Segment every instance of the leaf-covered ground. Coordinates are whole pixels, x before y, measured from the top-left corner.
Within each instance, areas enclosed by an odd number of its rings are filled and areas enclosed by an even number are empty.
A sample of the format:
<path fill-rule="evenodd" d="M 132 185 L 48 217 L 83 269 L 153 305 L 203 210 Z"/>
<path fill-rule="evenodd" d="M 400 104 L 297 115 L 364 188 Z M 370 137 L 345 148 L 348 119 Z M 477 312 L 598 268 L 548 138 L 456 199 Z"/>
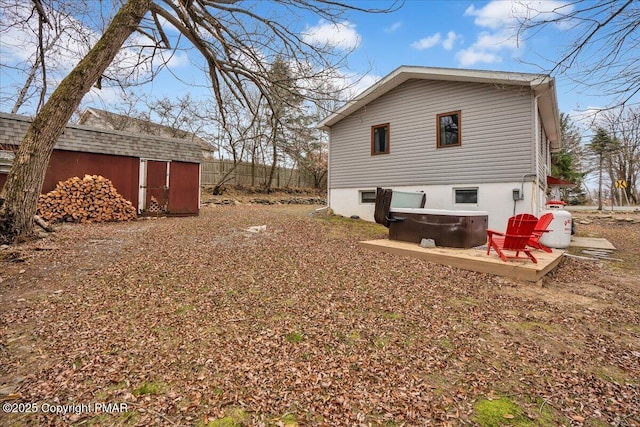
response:
<path fill-rule="evenodd" d="M 640 296 L 639 263 L 640 224 L 593 222 L 583 232 L 610 238 L 625 262 L 604 265 L 568 258 L 540 286 L 360 249 L 357 241 L 384 237 L 386 229 L 360 221 L 307 215 L 312 206 L 239 206 L 206 207 L 199 217 L 144 220 L 121 224 L 67 225 L 45 239 L 0 252 L 0 395 L 9 410 L 23 411 L 38 405 L 37 413 L 0 413 L 0 425 L 187 426 L 282 425 L 399 425 L 640 426 Z M 97 407 L 95 403 L 127 404 L 124 412 Z M 67 415 L 49 413 L 56 408 L 72 408 Z M 266 225 L 266 231 L 248 232 L 247 227 Z M 77 410 L 65 405 L 94 405 Z"/>

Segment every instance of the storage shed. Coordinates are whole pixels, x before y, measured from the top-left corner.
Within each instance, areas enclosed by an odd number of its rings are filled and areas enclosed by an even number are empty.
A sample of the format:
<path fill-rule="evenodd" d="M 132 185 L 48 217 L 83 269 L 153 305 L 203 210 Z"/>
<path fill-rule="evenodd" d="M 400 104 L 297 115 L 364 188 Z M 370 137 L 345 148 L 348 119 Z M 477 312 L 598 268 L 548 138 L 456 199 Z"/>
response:
<path fill-rule="evenodd" d="M 58 182 L 74 176 L 82 177 L 86 174 L 101 175 L 111 180 L 120 194 L 136 206 L 139 214 L 195 215 L 199 214 L 200 196 L 200 166 L 202 159 L 202 151 L 199 145 L 191 141 L 150 135 L 100 129 L 84 126 L 68 125 L 55 146 L 46 173 L 42 191 L 46 193 L 52 190 Z M 12 152 L 19 145 L 31 122 L 29 117 L 0 113 L 0 161 L 0 188 L 4 185 L 12 157 Z"/>

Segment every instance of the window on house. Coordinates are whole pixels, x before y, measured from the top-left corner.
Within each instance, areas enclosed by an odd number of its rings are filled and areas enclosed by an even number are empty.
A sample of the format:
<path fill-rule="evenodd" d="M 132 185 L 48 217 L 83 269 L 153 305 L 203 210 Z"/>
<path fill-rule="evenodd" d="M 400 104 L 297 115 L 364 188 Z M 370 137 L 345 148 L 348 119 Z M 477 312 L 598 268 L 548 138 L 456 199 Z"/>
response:
<path fill-rule="evenodd" d="M 390 136 L 389 127 L 389 123 L 373 126 L 372 125 L 371 132 L 371 155 L 385 154 L 389 154 Z"/>
<path fill-rule="evenodd" d="M 454 198 L 456 204 L 478 204 L 478 188 L 459 188 L 454 190 Z"/>
<path fill-rule="evenodd" d="M 375 203 L 376 195 L 376 191 L 374 190 L 362 190 L 358 193 L 360 193 L 360 203 L 367 204 L 371 204 Z"/>
<path fill-rule="evenodd" d="M 455 111 L 437 115 L 437 147 L 440 148 L 452 146 L 457 146 L 461 145 L 461 111 Z"/>

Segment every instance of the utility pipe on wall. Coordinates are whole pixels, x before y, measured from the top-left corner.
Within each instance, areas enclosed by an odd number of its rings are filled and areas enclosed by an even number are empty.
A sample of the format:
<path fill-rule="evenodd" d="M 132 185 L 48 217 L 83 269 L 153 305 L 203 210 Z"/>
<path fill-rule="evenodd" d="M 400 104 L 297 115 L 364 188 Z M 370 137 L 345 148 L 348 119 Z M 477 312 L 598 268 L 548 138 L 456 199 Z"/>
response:
<path fill-rule="evenodd" d="M 522 176 L 521 181 L 520 198 L 517 200 L 514 198 L 513 214 L 515 217 L 516 211 L 516 205 L 517 201 L 522 200 L 524 199 L 524 184 L 525 178 L 533 176 L 537 176 L 537 174 L 535 173 L 529 173 Z"/>

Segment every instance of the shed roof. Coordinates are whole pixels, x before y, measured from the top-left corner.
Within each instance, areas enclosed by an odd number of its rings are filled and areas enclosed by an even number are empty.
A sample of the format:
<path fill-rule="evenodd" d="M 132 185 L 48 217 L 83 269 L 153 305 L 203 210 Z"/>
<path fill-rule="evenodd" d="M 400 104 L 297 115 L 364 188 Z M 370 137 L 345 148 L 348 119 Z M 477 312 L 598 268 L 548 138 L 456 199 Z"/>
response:
<path fill-rule="evenodd" d="M 75 125 L 68 125 L 56 143 L 55 148 L 61 150 L 116 155 L 158 160 L 167 160 L 202 163 L 202 150 L 198 143 L 183 139 L 178 139 L 145 134 L 101 129 L 87 126 Z M 14 114 L 0 113 L 0 130 L 0 144 L 19 145 L 31 122 L 31 118 Z"/>
<path fill-rule="evenodd" d="M 538 98 L 538 102 L 542 123 L 553 148 L 559 148 L 560 142 L 560 124 L 554 78 L 544 74 L 539 74 L 495 71 L 443 68 L 416 66 L 401 66 L 374 84 L 319 123 L 318 128 L 328 130 L 344 118 L 410 79 L 469 82 L 484 83 L 526 87 L 530 87 Z"/>

